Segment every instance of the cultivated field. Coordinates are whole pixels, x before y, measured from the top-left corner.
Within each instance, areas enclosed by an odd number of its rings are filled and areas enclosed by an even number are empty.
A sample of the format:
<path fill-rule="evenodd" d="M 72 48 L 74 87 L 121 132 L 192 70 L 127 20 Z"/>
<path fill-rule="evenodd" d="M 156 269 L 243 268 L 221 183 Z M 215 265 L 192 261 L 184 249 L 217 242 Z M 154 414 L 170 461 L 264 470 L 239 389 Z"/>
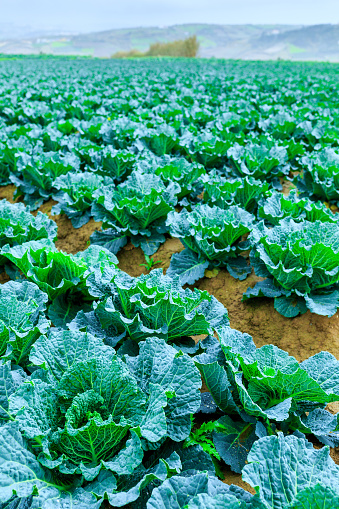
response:
<path fill-rule="evenodd" d="M 339 426 L 337 415 L 339 408 L 339 149 L 338 70 L 336 64 L 153 59 L 106 61 L 92 59 L 4 58 L 0 63 L 0 209 L 0 372 L 0 502 L 7 508 L 128 507 L 154 509 L 254 508 L 285 509 L 339 507 Z"/>

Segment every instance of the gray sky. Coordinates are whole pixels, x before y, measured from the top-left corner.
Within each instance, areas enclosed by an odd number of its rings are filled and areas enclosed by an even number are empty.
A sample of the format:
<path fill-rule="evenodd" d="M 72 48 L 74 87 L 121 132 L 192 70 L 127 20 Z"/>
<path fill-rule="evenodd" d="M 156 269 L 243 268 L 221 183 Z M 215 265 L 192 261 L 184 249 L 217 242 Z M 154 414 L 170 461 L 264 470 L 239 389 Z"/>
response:
<path fill-rule="evenodd" d="M 187 23 L 248 24 L 302 24 L 339 23 L 339 0 L 0 0 L 0 25 L 13 26 L 28 26 L 34 29 L 42 30 L 57 29 L 75 32 L 83 32 L 98 31 L 107 29 L 143 26 L 158 26 Z"/>

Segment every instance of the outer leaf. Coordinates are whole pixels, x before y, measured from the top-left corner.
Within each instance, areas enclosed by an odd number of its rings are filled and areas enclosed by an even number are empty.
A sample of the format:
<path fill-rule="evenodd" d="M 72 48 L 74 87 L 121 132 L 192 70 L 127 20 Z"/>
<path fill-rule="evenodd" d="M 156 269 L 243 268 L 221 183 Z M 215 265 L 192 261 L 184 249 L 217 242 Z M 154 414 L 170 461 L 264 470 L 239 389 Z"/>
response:
<path fill-rule="evenodd" d="M 229 417 L 226 414 L 217 421 L 220 426 L 220 432 L 216 430 L 213 434 L 213 442 L 220 456 L 226 464 L 230 465 L 232 470 L 240 474 L 246 462 L 248 454 L 257 437 L 253 423 L 239 422 L 235 422 Z"/>
<path fill-rule="evenodd" d="M 339 307 L 339 290 L 335 290 L 335 291 L 324 293 L 305 295 L 305 299 L 307 307 L 311 312 L 321 315 L 330 317 L 334 315 Z"/>
<path fill-rule="evenodd" d="M 292 502 L 294 502 L 296 496 L 306 488 L 314 487 L 318 483 L 335 490 L 338 485 L 339 477 L 339 468 L 329 456 L 329 450 L 326 446 L 320 450 L 315 450 L 311 444 L 303 439 L 292 436 L 284 437 L 280 432 L 277 436 L 265 437 L 255 443 L 248 457 L 248 463 L 243 470 L 243 480 L 255 487 L 261 499 L 265 504 L 267 508 L 278 509 L 284 509 Z"/>
<path fill-rule="evenodd" d="M 169 399 L 166 410 L 167 424 L 167 433 L 173 440 L 178 441 L 184 440 L 188 435 L 191 429 L 190 414 L 194 414 L 200 406 L 200 393 L 201 381 L 198 370 L 196 369 L 192 360 L 186 355 L 178 354 L 174 348 L 166 344 L 163 340 L 155 338 L 148 338 L 146 341 L 140 344 L 140 353 L 138 357 L 134 358 L 127 358 L 127 362 L 134 375 L 143 389 L 148 392 L 150 387 L 157 385 L 161 387 L 164 392 L 168 390 L 173 391 L 174 396 Z"/>
<path fill-rule="evenodd" d="M 129 476 L 123 476 L 119 479 L 118 490 L 111 492 L 107 492 L 107 497 L 110 504 L 114 507 L 122 507 L 135 501 L 139 498 L 143 491 L 154 483 L 161 482 L 165 480 L 168 474 L 168 469 L 167 464 L 164 460 L 160 460 L 159 464 L 155 467 L 150 469 L 140 468 L 139 471 L 135 471 L 133 477 Z"/>
<path fill-rule="evenodd" d="M 328 352 L 321 352 L 300 363 L 300 367 L 306 371 L 320 386 L 327 394 L 339 394 L 339 374 L 338 372 L 339 362 L 333 355 Z"/>
<path fill-rule="evenodd" d="M 107 356 L 108 359 L 113 358 L 115 351 L 110 347 L 104 346 L 101 340 L 88 333 L 61 330 L 53 328 L 50 332 L 48 338 L 45 336 L 41 336 L 33 347 L 30 356 L 30 360 L 33 365 L 48 370 L 49 375 L 56 383 L 62 378 L 63 374 L 77 362 L 87 360 L 93 357 Z"/>
<path fill-rule="evenodd" d="M 94 231 L 90 238 L 92 244 L 97 245 L 104 247 L 110 251 L 114 254 L 117 254 L 121 248 L 122 248 L 127 244 L 128 238 L 127 229 L 121 228 L 110 228 L 105 230 L 99 231 Z"/>
<path fill-rule="evenodd" d="M 306 313 L 307 309 L 304 299 L 300 298 L 295 294 L 288 297 L 284 296 L 284 295 L 274 298 L 274 308 L 282 315 L 286 317 L 290 318 Z M 306 295 L 305 298 L 306 301 Z"/>
<path fill-rule="evenodd" d="M 152 232 L 152 234 L 148 237 L 143 237 L 140 235 L 132 237 L 132 242 L 135 247 L 139 247 L 140 246 L 143 251 L 145 255 L 151 256 L 159 249 L 160 245 L 165 242 L 166 238 L 162 233 L 156 233 Z"/>
<path fill-rule="evenodd" d="M 230 494 L 221 494 L 213 496 L 213 497 L 207 494 L 200 494 L 191 499 L 185 508 L 190 509 L 246 509 L 250 506 L 244 501 L 238 500 L 234 495 Z"/>
<path fill-rule="evenodd" d="M 26 437 L 31 438 L 37 437 L 40 444 L 43 437 L 48 435 L 52 429 L 56 426 L 58 417 L 57 398 L 54 387 L 48 384 L 44 381 L 38 378 L 22 384 L 15 393 L 11 396 L 10 401 L 9 409 L 12 415 L 16 415 L 16 422 L 20 424 L 20 429 L 24 431 Z"/>
<path fill-rule="evenodd" d="M 185 249 L 179 253 L 175 253 L 172 255 L 171 262 L 169 268 L 165 274 L 171 277 L 175 275 L 179 275 L 180 282 L 182 285 L 187 284 L 193 284 L 204 276 L 205 270 L 208 266 L 210 262 L 203 259 L 199 259 L 199 256 L 189 249 Z"/>
<path fill-rule="evenodd" d="M 257 282 L 254 288 L 248 288 L 244 294 L 242 300 L 245 301 L 250 298 L 257 297 L 280 297 L 282 293 L 282 290 L 276 287 L 270 279 L 265 279 L 267 280 Z"/>
<path fill-rule="evenodd" d="M 97 502 L 93 495 L 88 494 L 79 488 L 77 489 L 56 484 L 53 480 L 49 472 L 44 470 L 31 452 L 26 447 L 26 445 L 15 423 L 11 423 L 0 428 L 0 441 L 1 445 L 0 450 L 0 501 L 3 503 L 10 499 L 14 493 L 20 497 L 26 497 L 33 494 L 34 506 L 44 509 L 51 508 L 53 509 L 59 507 L 63 509 L 67 509 L 73 505 L 82 509 L 88 508 L 88 504 L 95 509 L 100 507 L 101 501 Z"/>
<path fill-rule="evenodd" d="M 232 277 L 239 279 L 241 281 L 247 278 L 247 277 L 251 272 L 252 271 L 252 267 L 251 266 L 247 264 L 247 262 L 245 258 L 241 256 L 238 257 L 229 261 L 226 266 L 228 270 Z"/>
<path fill-rule="evenodd" d="M 111 460 L 103 463 L 104 466 L 109 470 L 120 475 L 131 475 L 135 469 L 139 466 L 143 458 L 143 452 L 140 439 L 136 433 L 132 430 L 132 436 L 126 443 L 126 447 L 121 451 Z"/>
<path fill-rule="evenodd" d="M 228 486 L 214 479 L 210 479 L 208 473 L 198 473 L 191 477 L 175 476 L 165 481 L 160 487 L 153 490 L 152 495 L 147 504 L 147 509 L 163 509 L 167 508 L 176 509 L 182 509 L 189 504 L 190 500 L 200 493 L 204 493 L 214 495 L 219 493 L 224 495 L 228 493 Z"/>
<path fill-rule="evenodd" d="M 225 412 L 233 411 L 237 411 L 237 408 L 234 402 L 232 394 L 232 387 L 226 373 L 225 369 L 216 362 L 209 364 L 205 364 L 198 362 L 196 363 L 213 398 L 218 407 Z"/>
<path fill-rule="evenodd" d="M 1 424 L 5 422 L 13 417 L 9 411 L 9 398 L 18 388 L 24 381 L 26 377 L 25 372 L 20 368 L 15 369 L 11 370 L 11 363 L 12 362 L 8 361 L 0 366 L 0 422 Z"/>
<path fill-rule="evenodd" d="M 297 494 L 294 501 L 288 506 L 288 509 L 331 509 L 339 505 L 339 494 L 337 494 L 331 489 L 320 484 L 316 484 L 313 488 L 306 488 L 306 489 Z"/>

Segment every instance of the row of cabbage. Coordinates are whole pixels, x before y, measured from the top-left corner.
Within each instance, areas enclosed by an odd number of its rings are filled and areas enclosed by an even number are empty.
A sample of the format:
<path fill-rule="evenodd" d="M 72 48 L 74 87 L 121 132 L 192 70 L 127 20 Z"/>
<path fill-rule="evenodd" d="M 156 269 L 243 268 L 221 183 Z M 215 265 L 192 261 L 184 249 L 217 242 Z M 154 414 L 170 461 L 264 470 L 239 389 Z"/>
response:
<path fill-rule="evenodd" d="M 126 180 L 133 170 L 155 174 L 163 178 L 165 185 L 171 168 L 176 180 L 181 180 L 186 176 L 184 182 L 192 187 L 176 192 L 179 201 L 186 197 L 182 204 L 187 204 L 187 197 L 198 189 L 186 174 L 192 174 L 196 178 L 214 169 L 220 174 L 232 179 L 253 178 L 281 190 L 280 178 L 291 176 L 291 172 L 303 171 L 303 178 L 298 178 L 298 185 L 304 194 L 315 198 L 336 202 L 339 198 L 339 162 L 338 147 L 329 143 L 314 149 L 303 143 L 287 142 L 294 143 L 293 150 L 288 146 L 281 145 L 269 135 L 245 136 L 241 145 L 236 141 L 228 142 L 207 132 L 187 141 L 187 135 L 183 135 L 182 143 L 175 144 L 163 127 L 153 128 L 154 134 L 145 134 L 146 127 L 129 126 L 129 117 L 121 117 L 118 122 L 126 127 L 130 139 L 119 148 L 119 143 L 128 135 L 113 122 L 106 125 L 99 124 L 102 136 L 94 141 L 87 137 L 89 133 L 78 125 L 76 134 L 63 135 L 60 128 L 65 124 L 58 124 L 55 142 L 50 146 L 45 141 L 47 128 L 32 126 L 3 128 L 1 133 L 0 182 L 3 186 L 13 182 L 18 188 L 17 195 L 22 195 L 33 211 L 45 201 L 54 196 L 66 207 L 78 226 L 84 223 L 91 193 L 104 185 L 117 185 Z M 104 134 L 108 128 L 111 132 L 110 137 Z M 69 173 L 74 174 L 73 178 L 68 178 Z"/>
<path fill-rule="evenodd" d="M 285 316 L 292 317 L 308 311 L 330 316 L 334 314 L 339 306 L 339 232 L 338 215 L 319 202 L 313 202 L 307 198 L 300 198 L 294 190 L 287 197 L 249 179 L 235 182 L 215 174 L 204 176 L 203 202 L 176 211 L 172 201 L 174 196 L 171 192 L 177 183 L 170 181 L 165 192 L 159 176 L 134 172 L 123 185 L 102 187 L 102 195 L 94 194 L 94 202 L 91 207 L 95 219 L 104 223 L 105 230 L 92 233 L 91 240 L 93 244 L 103 246 L 115 255 L 131 238 L 134 245 L 140 245 L 147 254 L 152 254 L 166 238 L 165 233 L 180 239 L 186 249 L 173 255 L 168 272 L 170 276 L 179 275 L 181 284 L 192 284 L 204 275 L 205 270 L 225 266 L 232 276 L 243 279 L 254 269 L 258 276 L 266 278 L 244 294 L 244 300 L 260 296 L 273 297 L 276 310 Z M 15 245 L 34 238 L 40 238 L 40 230 L 45 233 L 47 225 L 32 226 L 33 217 L 23 205 L 14 207 L 4 200 L 0 203 L 1 217 L 0 244 Z M 0 256 L 0 265 L 5 265 L 6 258 Z M 250 251 L 249 262 L 246 255 Z"/>
<path fill-rule="evenodd" d="M 338 416 L 330 413 L 324 406 L 339 399 L 338 362 L 332 354 L 321 352 L 300 363 L 286 352 L 272 345 L 256 348 L 250 336 L 230 328 L 226 308 L 206 291 L 182 289 L 178 276 L 170 277 L 158 269 L 134 279 L 119 269 L 115 255 L 102 247 L 93 245 L 73 256 L 55 249 L 56 225 L 41 212 L 35 218 L 19 204 L 7 206 L 17 211 L 31 238 L 19 237 L 19 223 L 15 245 L 8 243 L 1 248 L 1 258 L 11 279 L 1 285 L 0 351 L 2 363 L 0 367 L 0 499 L 4 508 L 101 507 L 106 499 L 114 507 L 174 508 L 239 507 L 269 509 L 313 507 L 316 500 L 326 500 L 326 507 L 335 507 L 338 501 L 339 468 L 329 456 L 329 447 L 338 447 Z M 225 463 L 257 491 L 254 496 L 238 487 L 225 485 L 218 479 Z M 314 450 L 310 437 L 326 445 L 320 450 Z M 203 379 L 209 392 L 199 393 Z M 204 340 L 194 341 L 195 335 L 204 335 Z"/>

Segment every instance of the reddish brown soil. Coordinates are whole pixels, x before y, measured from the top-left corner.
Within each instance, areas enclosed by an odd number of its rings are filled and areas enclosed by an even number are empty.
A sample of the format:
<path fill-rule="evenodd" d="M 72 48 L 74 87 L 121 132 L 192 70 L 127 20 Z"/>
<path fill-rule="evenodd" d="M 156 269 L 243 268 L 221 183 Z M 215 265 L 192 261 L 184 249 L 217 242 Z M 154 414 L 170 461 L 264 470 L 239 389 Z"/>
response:
<path fill-rule="evenodd" d="M 222 269 L 215 277 L 205 277 L 196 283 L 195 287 L 209 292 L 225 305 L 228 310 L 231 327 L 250 334 L 258 347 L 267 344 L 273 344 L 285 350 L 301 361 L 323 350 L 330 352 L 339 360 L 339 312 L 330 318 L 308 313 L 294 318 L 285 318 L 275 311 L 272 299 L 260 298 L 245 302 L 241 301 L 242 295 L 250 285 L 252 288 L 258 279 L 253 273 L 244 281 L 235 280 L 227 271 Z M 101 224 L 91 219 L 89 223 L 78 229 L 73 228 L 70 220 L 64 215 L 51 216 L 51 208 L 55 202 L 49 200 L 39 209 L 49 215 L 58 225 L 58 239 L 56 244 L 59 249 L 69 253 L 74 253 L 86 249 L 90 236 L 94 230 L 100 229 Z M 145 268 L 140 266 L 145 260 L 142 250 L 129 243 L 118 253 L 119 267 L 133 277 L 147 272 Z M 153 257 L 155 261 L 162 261 L 155 266 L 167 270 L 173 253 L 181 251 L 183 247 L 178 239 L 168 239 Z M 241 480 L 241 476 L 225 469 L 225 482 L 236 484 L 252 491 L 250 487 Z M 0 197 L 13 201 L 14 186 L 7 186 L 0 189 Z M 339 464 L 339 448 L 331 451 L 331 456 Z M 339 411 L 339 402 L 330 405 L 331 412 L 335 413 Z M 284 187 L 285 194 L 292 185 L 287 183 Z M 0 283 L 5 282 L 6 276 L 0 276 Z"/>
<path fill-rule="evenodd" d="M 244 281 L 235 280 L 227 271 L 221 270 L 215 278 L 209 279 L 205 278 L 197 282 L 196 287 L 202 290 L 207 290 L 225 305 L 228 310 L 231 327 L 250 334 L 258 347 L 267 344 L 273 344 L 287 351 L 301 361 L 322 350 L 329 351 L 339 359 L 339 312 L 330 318 L 308 313 L 294 318 L 286 318 L 275 311 L 272 299 L 260 298 L 241 303 L 242 294 L 249 286 L 253 287 L 258 279 L 253 273 Z"/>
<path fill-rule="evenodd" d="M 16 189 L 14 185 L 6 185 L 8 186 L 0 187 L 0 199 L 6 199 L 12 203 L 18 200 L 14 200 L 13 195 L 13 194 L 15 190 Z"/>

